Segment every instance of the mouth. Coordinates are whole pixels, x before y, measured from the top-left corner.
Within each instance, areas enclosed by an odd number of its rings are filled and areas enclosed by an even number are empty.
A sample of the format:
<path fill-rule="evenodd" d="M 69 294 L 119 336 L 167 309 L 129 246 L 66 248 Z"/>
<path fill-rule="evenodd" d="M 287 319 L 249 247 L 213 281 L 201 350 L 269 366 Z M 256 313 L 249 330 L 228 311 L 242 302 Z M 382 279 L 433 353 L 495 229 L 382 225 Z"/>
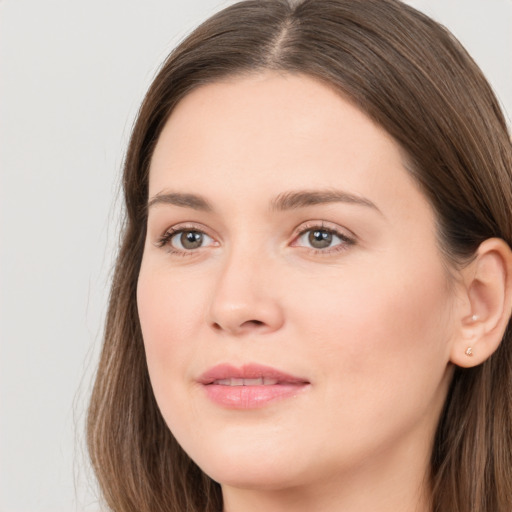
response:
<path fill-rule="evenodd" d="M 210 383 L 214 385 L 235 386 L 252 386 L 271 385 L 275 385 L 281 383 L 276 379 L 265 377 L 261 377 L 259 378 L 248 379 L 238 378 L 232 378 L 218 379 Z"/>
<path fill-rule="evenodd" d="M 198 381 L 203 386 L 207 396 L 212 402 L 225 408 L 236 409 L 250 409 L 263 407 L 271 402 L 295 396 L 309 387 L 310 383 L 307 379 L 285 373 L 274 368 L 257 364 L 251 364 L 238 367 L 223 364 L 214 367 L 202 374 Z"/>

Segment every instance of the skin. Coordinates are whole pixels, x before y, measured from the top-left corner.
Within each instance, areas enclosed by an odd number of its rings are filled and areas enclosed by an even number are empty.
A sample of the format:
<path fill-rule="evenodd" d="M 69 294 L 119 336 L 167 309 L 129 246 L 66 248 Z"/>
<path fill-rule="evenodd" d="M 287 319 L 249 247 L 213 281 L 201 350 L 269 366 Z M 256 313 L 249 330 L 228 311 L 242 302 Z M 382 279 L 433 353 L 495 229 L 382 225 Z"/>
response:
<path fill-rule="evenodd" d="M 148 231 L 138 285 L 138 305 L 150 376 L 157 402 L 171 431 L 190 457 L 211 477 L 222 484 L 226 512 L 279 511 L 407 512 L 428 510 L 428 470 L 433 436 L 452 374 L 450 355 L 456 336 L 460 308 L 469 306 L 449 274 L 437 243 L 433 210 L 406 170 L 402 150 L 388 134 L 337 93 L 309 77 L 268 72 L 202 86 L 185 97 L 174 110 L 159 139 L 150 165 Z M 260 363 L 306 379 L 310 384 L 300 394 L 250 410 L 230 410 L 209 400 L 197 380 L 202 373 L 219 363 Z M 270 206 L 279 194 L 300 191 L 342 191 L 374 205 L 334 200 L 280 211 Z M 161 202 L 156 198 L 169 193 L 197 194 L 207 201 L 212 210 Z M 181 234 L 162 240 L 172 227 L 206 233 L 197 249 L 180 247 Z M 309 235 L 314 228 L 339 232 L 327 248 L 313 248 Z"/>

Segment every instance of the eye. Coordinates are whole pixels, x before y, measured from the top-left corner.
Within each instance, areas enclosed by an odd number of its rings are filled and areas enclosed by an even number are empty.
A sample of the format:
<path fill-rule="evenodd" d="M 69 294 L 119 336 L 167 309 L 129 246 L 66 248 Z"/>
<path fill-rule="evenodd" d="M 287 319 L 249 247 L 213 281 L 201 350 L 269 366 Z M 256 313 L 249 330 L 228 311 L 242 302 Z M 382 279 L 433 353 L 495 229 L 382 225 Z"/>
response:
<path fill-rule="evenodd" d="M 293 245 L 314 249 L 314 250 L 324 252 L 332 252 L 328 250 L 341 250 L 355 243 L 354 239 L 334 229 L 323 227 L 325 226 L 313 226 L 313 227 L 302 230 Z"/>
<path fill-rule="evenodd" d="M 207 242 L 210 237 L 201 232 L 197 231 L 183 231 L 174 235 L 171 239 L 170 243 L 175 247 L 179 249 L 192 250 L 201 247 L 203 243 Z"/>
<path fill-rule="evenodd" d="M 161 247 L 168 246 L 171 252 L 190 252 L 213 244 L 214 240 L 204 232 L 196 229 L 171 229 L 165 233 L 163 237 L 159 240 L 157 245 Z"/>
<path fill-rule="evenodd" d="M 323 249 L 331 246 L 333 242 L 337 237 L 333 233 L 326 230 L 309 230 L 300 237 L 302 243 L 306 242 L 316 249 Z"/>

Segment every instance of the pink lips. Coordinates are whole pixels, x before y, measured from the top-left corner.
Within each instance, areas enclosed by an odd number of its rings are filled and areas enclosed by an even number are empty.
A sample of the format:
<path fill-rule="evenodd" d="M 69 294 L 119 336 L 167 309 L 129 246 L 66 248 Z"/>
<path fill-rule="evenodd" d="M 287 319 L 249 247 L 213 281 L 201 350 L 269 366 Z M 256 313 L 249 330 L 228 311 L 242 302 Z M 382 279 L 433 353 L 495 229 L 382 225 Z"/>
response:
<path fill-rule="evenodd" d="M 239 409 L 248 409 L 261 407 L 272 401 L 293 396 L 306 388 L 310 383 L 305 379 L 284 373 L 271 367 L 255 364 L 245 365 L 239 368 L 225 364 L 214 367 L 202 374 L 197 381 L 203 385 L 209 399 L 218 404 L 228 408 Z"/>

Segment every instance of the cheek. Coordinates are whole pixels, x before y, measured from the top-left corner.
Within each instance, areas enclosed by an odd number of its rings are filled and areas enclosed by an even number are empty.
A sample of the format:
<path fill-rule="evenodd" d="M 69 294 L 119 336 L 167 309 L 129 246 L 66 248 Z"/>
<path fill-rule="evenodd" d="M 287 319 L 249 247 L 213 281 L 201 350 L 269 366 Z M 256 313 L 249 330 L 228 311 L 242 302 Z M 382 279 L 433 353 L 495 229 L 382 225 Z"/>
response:
<path fill-rule="evenodd" d="M 184 377 L 188 366 L 186 362 L 198 352 L 197 345 L 186 340 L 199 340 L 200 319 L 205 317 L 203 306 L 205 291 L 197 280 L 180 280 L 177 273 L 171 274 L 166 268 L 150 268 L 142 265 L 137 288 L 137 299 L 139 316 L 150 376 L 156 395 L 162 382 L 175 377 Z"/>
<path fill-rule="evenodd" d="M 203 352 L 198 342 L 201 338 L 198 328 L 198 319 L 202 317 L 200 297 L 204 294 L 204 289 L 199 289 L 200 283 L 188 280 L 176 280 L 178 273 L 170 273 L 168 268 L 146 265 L 143 261 L 137 287 L 137 299 L 139 315 L 150 380 L 156 401 L 165 421 L 175 436 L 180 440 L 187 439 L 192 435 L 193 426 L 197 423 L 198 414 L 191 400 L 184 399 L 192 391 L 189 387 L 191 362 L 199 360 Z"/>
<path fill-rule="evenodd" d="M 400 271 L 393 272 L 391 268 L 375 271 L 347 273 L 343 280 L 339 277 L 323 281 L 321 287 L 308 287 L 307 291 L 297 286 L 289 296 L 300 297 L 289 310 L 296 312 L 294 338 L 302 341 L 302 359 L 309 361 L 313 378 L 318 384 L 318 418 L 316 428 L 332 440 L 326 454 L 322 445 L 317 447 L 319 456 L 331 457 L 335 460 L 363 452 L 369 454 L 391 440 L 396 440 L 422 428 L 428 437 L 436 423 L 447 391 L 449 350 L 451 296 L 447 290 L 443 272 L 409 273 L 402 266 Z M 374 425 L 379 425 L 378 434 Z"/>
<path fill-rule="evenodd" d="M 452 297 L 447 288 L 445 275 L 442 268 L 417 264 L 414 269 L 399 265 L 348 272 L 342 278 L 334 276 L 330 279 L 323 280 L 321 287 L 308 287 L 307 291 L 297 286 L 289 296 L 297 298 L 292 309 L 296 312 L 296 334 L 309 341 L 304 346 L 308 358 L 312 360 L 321 358 L 326 371 L 338 377 L 332 381 L 333 385 L 354 386 L 353 393 L 358 396 L 364 389 L 370 394 L 375 392 L 375 387 L 406 393 L 413 390 L 405 381 L 409 380 L 412 387 L 423 388 L 431 394 L 442 379 L 449 359 L 449 342 L 452 335 L 451 322 Z"/>

